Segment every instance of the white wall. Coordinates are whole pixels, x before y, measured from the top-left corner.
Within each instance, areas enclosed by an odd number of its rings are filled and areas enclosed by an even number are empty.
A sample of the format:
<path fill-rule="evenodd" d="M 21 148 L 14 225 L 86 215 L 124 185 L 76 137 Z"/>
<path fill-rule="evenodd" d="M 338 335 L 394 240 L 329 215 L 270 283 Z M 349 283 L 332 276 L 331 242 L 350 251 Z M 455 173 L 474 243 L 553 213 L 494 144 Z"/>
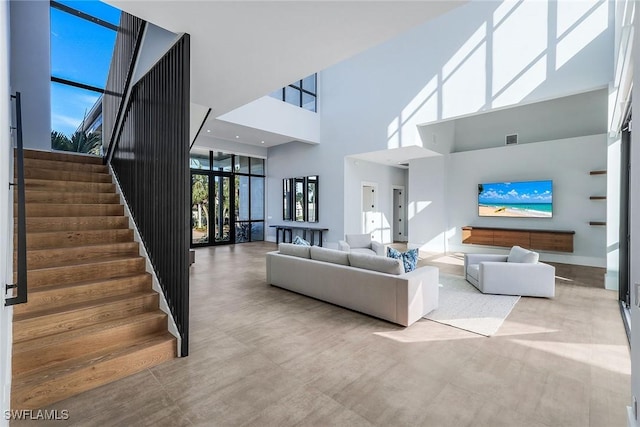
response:
<path fill-rule="evenodd" d="M 450 154 L 447 162 L 445 195 L 447 216 L 448 250 L 466 252 L 495 252 L 491 248 L 475 245 L 462 245 L 461 240 L 461 227 L 466 225 L 512 228 L 562 230 L 574 230 L 574 252 L 570 254 L 554 253 L 541 253 L 541 260 L 604 267 L 606 263 L 606 228 L 601 226 L 590 226 L 588 221 L 604 221 L 606 217 L 606 202 L 588 200 L 591 195 L 603 195 L 606 191 L 606 177 L 602 175 L 590 176 L 589 171 L 606 169 L 607 141 L 606 135 L 589 136 Z M 553 180 L 553 217 L 548 219 L 514 218 L 493 218 L 479 217 L 477 207 L 477 184 L 487 182 L 547 180 Z M 410 200 L 417 200 L 411 192 L 414 187 L 410 186 Z M 410 239 L 413 243 L 415 237 L 410 228 Z"/>
<path fill-rule="evenodd" d="M 356 212 L 356 215 L 344 215 L 344 234 L 351 234 L 362 233 L 363 219 L 361 214 L 362 210 L 362 183 L 377 183 L 377 208 L 374 214 L 378 226 L 374 233 L 376 240 L 386 243 L 393 243 L 392 229 L 393 213 L 393 186 L 407 187 L 407 170 L 351 158 L 346 158 L 344 162 L 344 204 L 346 212 Z"/>
<path fill-rule="evenodd" d="M 621 182 L 621 135 L 614 138 L 609 138 L 607 149 L 607 173 L 606 178 L 607 184 L 606 197 L 606 220 L 607 224 L 606 231 L 606 263 L 607 271 L 605 277 L 605 288 L 613 290 L 619 289 L 619 264 L 620 220 Z"/>
<path fill-rule="evenodd" d="M 265 96 L 216 118 L 220 120 L 290 137 L 294 140 L 312 143 L 320 143 L 320 115 L 318 114 L 271 97 Z"/>
<path fill-rule="evenodd" d="M 218 151 L 235 154 L 248 156 L 252 157 L 267 158 L 267 149 L 264 147 L 254 145 L 235 142 L 206 136 L 206 130 L 203 130 L 197 138 L 193 148 L 204 148 L 208 150 Z"/>
<path fill-rule="evenodd" d="M 10 118 L 9 61 L 9 4 L 7 0 L 0 0 L 0 184 L 0 240 L 0 283 L 3 287 L 0 300 L 0 426 L 9 426 L 8 422 L 4 416 L 4 411 L 10 409 L 11 361 L 12 337 L 12 308 L 5 307 L 4 284 L 9 282 L 12 278 L 12 264 L 9 260 L 11 255 L 11 237 L 13 233 L 12 209 L 13 205 L 9 188 L 6 183 L 10 181 L 12 166 L 12 149 L 9 128 L 11 122 Z"/>
<path fill-rule="evenodd" d="M 176 34 L 148 22 L 145 28 L 141 45 L 132 80 L 132 86 L 136 83 L 156 64 L 181 36 L 181 34 Z"/>
<path fill-rule="evenodd" d="M 418 126 L 424 147 L 436 151 L 442 154 L 502 146 L 505 145 L 505 135 L 517 134 L 519 144 L 605 133 L 607 129 L 608 89 L 603 88 L 578 94 L 502 109 Z"/>
<path fill-rule="evenodd" d="M 324 71 L 323 122 L 327 118 L 340 127 L 349 125 L 356 140 L 350 142 L 354 152 L 376 151 L 380 149 L 423 144 L 416 125 L 477 113 L 518 104 L 546 100 L 606 87 L 612 78 L 613 21 L 612 4 L 574 1 L 543 2 L 526 0 L 522 2 L 471 2 L 401 36 Z M 323 142 L 327 136 L 323 128 Z M 555 34 L 560 27 L 562 34 Z"/>
<path fill-rule="evenodd" d="M 409 248 L 418 248 L 434 252 L 446 252 L 447 214 L 446 199 L 445 195 L 447 175 L 446 171 L 448 160 L 446 156 L 438 156 L 414 160 L 410 161 L 408 184 L 408 203 L 407 207 Z"/>
<path fill-rule="evenodd" d="M 12 1 L 10 9 L 11 24 L 10 29 L 11 68 L 10 79 L 12 90 L 21 92 L 24 129 L 23 133 L 24 147 L 34 149 L 50 151 L 51 147 L 51 99 L 50 36 L 50 3 L 45 1 Z"/>
<path fill-rule="evenodd" d="M 190 113 L 189 136 L 189 143 L 192 144 L 201 127 L 210 108 L 203 106 L 190 102 Z"/>
<path fill-rule="evenodd" d="M 311 147 L 289 144 L 269 149 L 270 173 L 277 171 L 268 194 L 268 203 L 275 206 L 268 214 L 270 223 L 280 223 L 281 178 L 315 174 L 320 176 L 321 209 L 320 222 L 330 229 L 330 239 L 336 241 L 343 235 L 347 218 L 359 215 L 355 207 L 346 207 L 344 158 L 350 155 L 401 147 L 419 145 L 440 153 L 448 153 L 452 128 L 442 128 L 442 146 L 426 145 L 417 125 L 514 105 L 552 99 L 606 87 L 611 80 L 613 47 L 612 4 L 563 0 L 548 2 L 525 0 L 521 2 L 471 2 L 382 44 L 322 71 L 319 88 L 321 144 Z M 331 200 L 330 211 L 326 203 L 327 197 Z M 564 120 L 556 114 L 555 119 Z"/>
<path fill-rule="evenodd" d="M 268 148 L 268 172 L 266 186 L 266 210 L 265 239 L 275 241 L 275 231 L 267 225 L 283 224 L 282 216 L 283 198 L 282 180 L 288 178 L 319 175 L 318 196 L 319 207 L 318 214 L 319 221 L 314 226 L 330 228 L 325 235 L 326 246 L 335 246 L 339 240 L 344 238 L 344 226 L 343 222 L 344 214 L 344 182 L 343 178 L 344 170 L 344 157 L 337 152 L 332 152 L 330 148 L 322 144 L 314 145 L 298 142 L 294 142 Z"/>

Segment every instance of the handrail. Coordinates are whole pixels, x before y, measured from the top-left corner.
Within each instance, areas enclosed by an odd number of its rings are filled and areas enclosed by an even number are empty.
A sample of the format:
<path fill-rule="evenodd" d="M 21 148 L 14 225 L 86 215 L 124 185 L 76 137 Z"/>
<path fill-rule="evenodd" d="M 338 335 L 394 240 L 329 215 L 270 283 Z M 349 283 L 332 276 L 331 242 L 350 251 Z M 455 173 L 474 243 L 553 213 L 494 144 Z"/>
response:
<path fill-rule="evenodd" d="M 132 86 L 132 80 L 134 72 L 146 27 L 147 22 L 125 12 L 122 12 L 118 38 L 120 38 L 122 34 L 133 35 L 129 32 L 134 31 L 135 39 L 127 39 L 134 44 L 125 47 L 131 49 L 130 57 L 124 58 L 117 42 L 114 50 L 113 57 L 105 91 L 109 95 L 116 93 L 121 93 L 120 98 L 113 119 L 113 128 L 107 130 L 102 133 L 108 137 L 106 148 L 103 160 L 103 164 L 109 164 L 113 155 L 114 150 L 117 143 L 117 134 L 123 118 L 128 100 L 128 96 Z M 113 66 L 116 59 L 121 57 L 129 61 L 124 67 L 126 71 Z M 116 82 L 121 83 L 121 87 L 113 88 L 112 84 L 117 83 L 111 79 L 116 79 L 124 77 L 124 82 Z M 107 126 L 104 120 L 104 115 L 113 113 L 103 107 L 103 128 Z M 128 25 L 122 26 L 125 18 L 128 19 L 127 23 L 132 23 L 134 29 Z M 113 72 L 120 72 L 125 71 L 125 75 L 112 75 Z"/>
<path fill-rule="evenodd" d="M 204 127 L 209 116 L 212 111 L 212 108 L 209 108 L 203 119 L 203 120 L 199 128 L 190 145 L 190 149 L 192 148 L 195 143 L 196 140 Z"/>
<path fill-rule="evenodd" d="M 17 171 L 17 182 L 9 184 L 12 186 L 17 186 L 18 201 L 17 212 L 17 243 L 16 247 L 17 255 L 17 283 L 6 285 L 6 291 L 12 289 L 16 289 L 17 293 L 15 297 L 9 298 L 5 300 L 5 305 L 10 306 L 27 302 L 27 267 L 26 244 L 26 225 L 24 171 L 23 144 L 21 109 L 21 93 L 16 91 L 16 95 L 10 96 L 16 101 L 16 132 L 17 140 L 16 149 Z"/>

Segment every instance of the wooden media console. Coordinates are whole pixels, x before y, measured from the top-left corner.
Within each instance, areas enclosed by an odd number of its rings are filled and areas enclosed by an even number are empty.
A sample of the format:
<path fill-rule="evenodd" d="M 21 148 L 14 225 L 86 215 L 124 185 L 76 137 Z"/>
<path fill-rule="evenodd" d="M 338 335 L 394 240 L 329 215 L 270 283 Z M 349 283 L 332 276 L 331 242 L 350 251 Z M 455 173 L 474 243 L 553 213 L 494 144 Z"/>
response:
<path fill-rule="evenodd" d="M 514 229 L 465 226 L 462 229 L 462 243 L 467 244 L 477 244 L 490 246 L 509 247 L 517 245 L 529 249 L 564 252 L 573 252 L 573 238 L 576 231 L 546 230 Z"/>

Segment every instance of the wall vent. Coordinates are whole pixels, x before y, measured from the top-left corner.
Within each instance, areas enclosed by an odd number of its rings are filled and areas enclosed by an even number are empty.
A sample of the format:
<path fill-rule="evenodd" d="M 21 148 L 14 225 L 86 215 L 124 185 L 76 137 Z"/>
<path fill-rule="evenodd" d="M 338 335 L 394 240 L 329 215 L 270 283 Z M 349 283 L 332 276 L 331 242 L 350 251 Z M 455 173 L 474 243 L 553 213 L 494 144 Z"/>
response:
<path fill-rule="evenodd" d="M 506 145 L 513 145 L 518 143 L 518 134 L 511 134 L 505 136 L 505 141 Z"/>

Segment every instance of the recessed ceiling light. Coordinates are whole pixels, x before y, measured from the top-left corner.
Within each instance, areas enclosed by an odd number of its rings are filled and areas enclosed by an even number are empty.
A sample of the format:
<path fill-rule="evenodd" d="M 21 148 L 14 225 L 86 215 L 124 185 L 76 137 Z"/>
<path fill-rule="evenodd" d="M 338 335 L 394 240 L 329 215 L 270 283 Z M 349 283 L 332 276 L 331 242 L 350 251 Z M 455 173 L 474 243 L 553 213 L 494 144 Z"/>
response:
<path fill-rule="evenodd" d="M 212 131 L 209 129 L 207 129 L 207 132 L 209 133 Z"/>
<path fill-rule="evenodd" d="M 266 142 L 264 140 L 260 142 L 263 144 Z"/>
<path fill-rule="evenodd" d="M 239 137 L 239 135 L 236 135 L 235 138 L 238 139 Z"/>

